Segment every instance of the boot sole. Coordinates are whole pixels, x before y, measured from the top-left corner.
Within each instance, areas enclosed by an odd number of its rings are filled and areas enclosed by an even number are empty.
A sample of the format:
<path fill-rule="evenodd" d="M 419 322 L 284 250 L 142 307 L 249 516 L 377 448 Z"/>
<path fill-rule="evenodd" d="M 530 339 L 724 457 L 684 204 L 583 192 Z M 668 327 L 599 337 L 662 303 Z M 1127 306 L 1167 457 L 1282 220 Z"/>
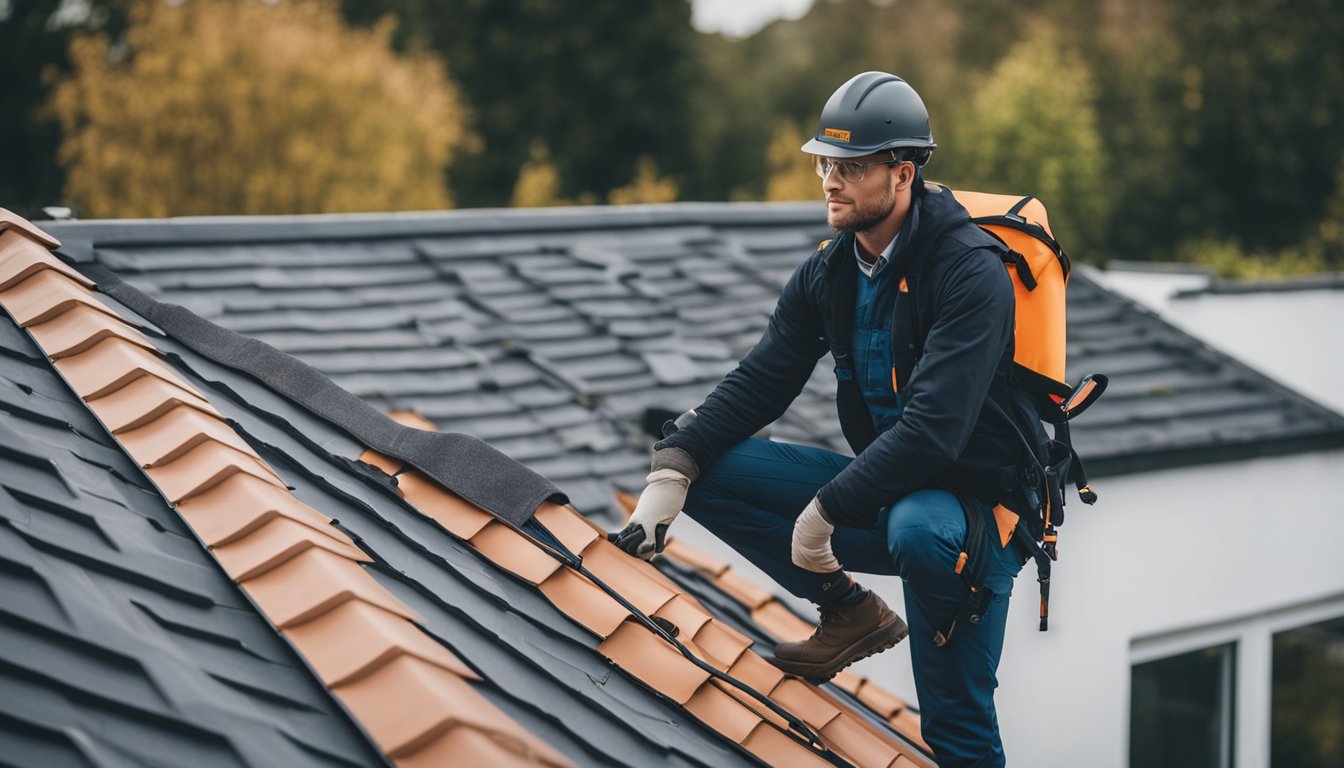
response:
<path fill-rule="evenodd" d="M 821 684 L 829 680 L 846 667 L 855 662 L 894 647 L 908 636 L 908 625 L 898 614 L 890 623 L 879 627 L 848 646 L 836 660 L 826 664 L 787 661 L 772 657 L 773 664 L 785 672 L 805 679 L 814 684 Z"/>

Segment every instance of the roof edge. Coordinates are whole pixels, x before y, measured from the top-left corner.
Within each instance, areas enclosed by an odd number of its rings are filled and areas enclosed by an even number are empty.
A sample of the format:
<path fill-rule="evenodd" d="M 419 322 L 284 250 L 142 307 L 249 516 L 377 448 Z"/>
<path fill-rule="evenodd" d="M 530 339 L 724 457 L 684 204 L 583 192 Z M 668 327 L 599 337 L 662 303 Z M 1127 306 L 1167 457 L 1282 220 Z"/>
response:
<path fill-rule="evenodd" d="M 1091 458 L 1086 461 L 1089 479 L 1114 477 L 1167 469 L 1180 469 L 1264 458 L 1282 457 L 1324 450 L 1344 449 L 1344 429 L 1334 431 L 1267 441 L 1255 441 L 1217 446 L 1202 446 Z"/>
<path fill-rule="evenodd" d="M 825 211 L 822 202 L 673 203 L 642 205 L 508 209 L 504 208 L 463 209 L 446 211 L 255 216 L 212 216 L 151 219 L 114 219 L 47 223 L 51 231 L 67 238 L 93 242 L 97 246 L 275 242 L 397 238 L 480 233 L 569 231 L 587 229 L 625 229 L 655 226 L 704 225 L 765 226 L 792 223 L 825 223 Z"/>

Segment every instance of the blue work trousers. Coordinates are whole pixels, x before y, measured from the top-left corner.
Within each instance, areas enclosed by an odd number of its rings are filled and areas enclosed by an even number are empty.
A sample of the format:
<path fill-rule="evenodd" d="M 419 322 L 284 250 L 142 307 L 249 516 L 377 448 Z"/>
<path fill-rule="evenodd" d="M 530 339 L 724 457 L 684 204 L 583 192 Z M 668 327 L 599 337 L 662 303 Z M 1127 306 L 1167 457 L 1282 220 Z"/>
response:
<path fill-rule="evenodd" d="M 946 648 L 933 645 L 934 631 L 946 628 L 967 596 L 967 585 L 953 570 L 966 538 L 965 514 L 955 496 L 944 491 L 921 490 L 904 497 L 882 512 L 872 529 L 837 526 L 832 542 L 834 553 L 847 572 L 899 575 L 903 579 L 910 648 L 920 709 L 922 734 L 942 766 L 1003 766 L 1004 760 L 993 699 L 1012 582 L 1025 560 L 1013 544 L 1002 550 L 994 546 L 986 583 L 993 592 L 992 602 L 978 623 L 963 622 Z M 822 449 L 751 438 L 729 449 L 691 485 L 684 511 L 796 596 L 824 603 L 828 578 L 795 566 L 791 560 L 791 539 L 795 520 L 820 489 L 853 460 Z"/>

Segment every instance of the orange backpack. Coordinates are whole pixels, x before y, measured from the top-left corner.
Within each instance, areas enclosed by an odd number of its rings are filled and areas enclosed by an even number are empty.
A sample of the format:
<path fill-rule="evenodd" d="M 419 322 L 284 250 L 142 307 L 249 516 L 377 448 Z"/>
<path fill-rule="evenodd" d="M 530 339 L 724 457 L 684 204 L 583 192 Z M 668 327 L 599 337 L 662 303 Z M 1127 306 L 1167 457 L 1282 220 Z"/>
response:
<path fill-rule="evenodd" d="M 1015 297 L 1015 350 L 1011 384 L 1034 394 L 1040 419 L 1055 426 L 1049 456 L 1039 457 L 1041 474 L 1035 494 L 1027 494 L 1041 518 L 1017 526 L 1016 537 L 1037 562 L 1042 599 L 1040 629 L 1047 629 L 1050 563 L 1058 558 L 1056 527 L 1063 523 L 1063 483 L 1073 481 L 1084 504 L 1094 504 L 1098 495 L 1087 485 L 1086 475 L 1070 439 L 1068 421 L 1090 406 L 1104 392 L 1108 379 L 1102 374 L 1089 374 L 1072 387 L 1065 379 L 1066 333 L 1066 288 L 1070 272 L 1070 260 L 1053 236 L 1044 205 L 1033 197 L 956 191 L 952 194 L 970 214 L 974 222 L 1004 245 L 1003 259 L 1013 282 Z"/>

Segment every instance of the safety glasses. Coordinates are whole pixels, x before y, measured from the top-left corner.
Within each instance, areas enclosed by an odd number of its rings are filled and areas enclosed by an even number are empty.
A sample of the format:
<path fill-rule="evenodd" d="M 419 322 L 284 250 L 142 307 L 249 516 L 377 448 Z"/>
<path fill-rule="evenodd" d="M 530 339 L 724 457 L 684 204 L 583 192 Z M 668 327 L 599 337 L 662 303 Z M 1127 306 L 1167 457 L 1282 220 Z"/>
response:
<path fill-rule="evenodd" d="M 903 161 L 896 159 L 893 152 L 892 158 L 864 163 L 854 160 L 841 159 L 819 156 L 814 156 L 815 169 L 818 176 L 824 180 L 834 170 L 845 183 L 859 183 L 865 178 L 867 168 L 876 165 L 896 165 Z"/>

